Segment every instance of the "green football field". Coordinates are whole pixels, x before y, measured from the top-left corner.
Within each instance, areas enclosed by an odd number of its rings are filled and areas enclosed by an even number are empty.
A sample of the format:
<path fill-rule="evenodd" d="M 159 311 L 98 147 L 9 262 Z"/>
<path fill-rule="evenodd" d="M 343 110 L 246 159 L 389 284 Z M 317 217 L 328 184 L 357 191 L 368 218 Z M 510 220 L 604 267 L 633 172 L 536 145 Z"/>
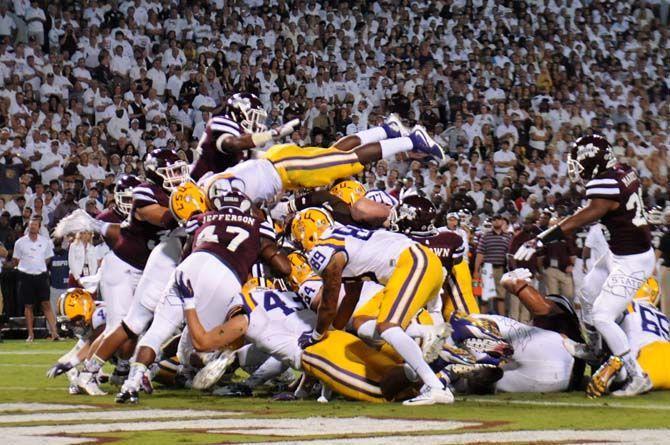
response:
<path fill-rule="evenodd" d="M 631 399 L 604 398 L 597 401 L 587 400 L 582 393 L 558 394 L 531 394 L 461 397 L 451 406 L 405 407 L 399 404 L 376 405 L 338 400 L 325 404 L 315 402 L 274 402 L 265 397 L 235 399 L 211 396 L 195 391 L 158 389 L 153 395 L 141 397 L 140 405 L 116 405 L 113 399 L 116 387 L 102 385 L 109 395 L 98 397 L 68 395 L 66 376 L 47 381 L 44 373 L 58 357 L 72 347 L 72 342 L 35 341 L 32 345 L 21 341 L 0 342 L 0 443 L 15 444 L 127 443 L 132 444 L 205 443 L 291 443 L 316 445 L 329 444 L 424 444 L 539 443 L 670 443 L 670 393 L 657 392 Z"/>

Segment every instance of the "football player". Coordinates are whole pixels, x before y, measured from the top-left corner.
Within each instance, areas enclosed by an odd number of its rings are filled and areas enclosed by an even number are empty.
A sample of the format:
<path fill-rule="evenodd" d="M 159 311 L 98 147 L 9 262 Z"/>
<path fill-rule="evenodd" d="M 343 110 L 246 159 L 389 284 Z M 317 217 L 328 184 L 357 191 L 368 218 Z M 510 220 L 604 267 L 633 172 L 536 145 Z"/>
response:
<path fill-rule="evenodd" d="M 47 378 L 54 378 L 66 372 L 70 380 L 69 393 L 76 394 L 82 391 L 87 391 L 86 387 L 81 389 L 78 385 L 86 385 L 87 381 L 79 382 L 77 371 L 69 372 L 91 354 L 91 346 L 100 336 L 105 329 L 106 319 L 104 303 L 94 301 L 90 293 L 81 288 L 71 288 L 59 296 L 57 304 L 57 320 L 74 333 L 78 340 L 74 347 L 67 353 L 60 357 L 55 365 L 47 371 Z"/>
<path fill-rule="evenodd" d="M 217 196 L 209 195 L 209 207 L 215 210 L 193 216 L 192 225 L 195 229 L 189 255 L 178 265 L 168 286 L 165 296 L 155 308 L 152 325 L 139 342 L 136 361 L 131 364 L 130 374 L 116 398 L 117 403 L 137 403 L 140 386 L 148 386 L 143 380 L 147 379 L 147 366 L 153 362 L 160 351 L 160 346 L 183 323 L 183 314 L 176 287 L 182 285 L 191 286 L 197 297 L 194 302 L 206 329 L 210 329 L 223 322 L 225 316 L 231 310 L 236 310 L 233 301 L 254 264 L 260 258 L 273 265 L 280 261 L 273 228 L 269 222 L 254 215 L 251 201 L 242 192 L 232 191 Z M 275 269 L 283 269 L 280 263 Z"/>
<path fill-rule="evenodd" d="M 201 178 L 200 182 L 205 190 L 211 187 L 230 189 L 236 188 L 243 192 L 253 201 L 272 201 L 279 192 L 307 188 L 312 188 L 328 186 L 338 179 L 356 175 L 364 171 L 364 165 L 395 154 L 415 150 L 443 162 L 445 156 L 440 146 L 431 138 L 423 127 L 415 126 L 411 131 L 404 127 L 397 117 L 391 116 L 384 125 L 366 130 L 340 139 L 331 148 L 311 147 L 302 147 L 292 144 L 274 145 L 258 159 L 248 160 L 234 166 L 221 173 Z M 270 131 L 252 134 L 261 146 L 272 139 L 274 132 Z"/>
<path fill-rule="evenodd" d="M 670 323 L 667 318 L 657 307 L 660 297 L 659 285 L 655 278 L 651 277 L 638 290 L 633 301 L 628 307 L 620 323 L 630 342 L 632 354 L 651 381 L 654 389 L 670 389 Z M 606 393 L 615 376 L 625 379 L 626 370 L 620 358 L 612 355 L 593 375 L 587 389 L 587 396 L 592 397 L 599 397 Z M 616 390 L 612 395 L 618 395 Z"/>
<path fill-rule="evenodd" d="M 323 291 L 317 314 L 317 324 L 310 336 L 303 339 L 302 346 L 306 347 L 318 343 L 326 336 L 336 317 L 340 290 L 343 279 L 358 279 L 367 276 L 384 285 L 385 289 L 365 305 L 369 319 L 358 327 L 359 336 L 374 341 L 385 340 L 418 375 L 424 383 L 420 396 L 404 402 L 409 405 L 416 404 L 453 403 L 453 395 L 436 376 L 424 359 L 421 349 L 405 331 L 416 314 L 437 296 L 442 286 L 444 276 L 439 258 L 430 250 L 402 235 L 382 230 L 372 232 L 354 227 L 336 227 L 330 215 L 324 209 L 312 208 L 298 212 L 292 223 L 291 232 L 294 240 L 305 252 L 311 267 L 323 277 Z M 443 343 L 443 339 L 438 338 L 435 345 Z"/>
<path fill-rule="evenodd" d="M 605 226 L 610 235 L 608 241 L 610 252 L 598 261 L 585 278 L 583 287 L 577 292 L 582 308 L 582 320 L 589 331 L 589 347 L 597 352 L 601 349 L 600 338 L 604 339 L 611 352 L 622 360 L 627 372 L 628 380 L 625 386 L 616 393 L 620 396 L 632 396 L 652 390 L 652 381 L 640 366 L 632 352 L 626 334 L 617 323 L 617 319 L 625 310 L 637 291 L 652 273 L 655 265 L 655 256 L 651 245 L 650 228 L 646 218 L 640 181 L 634 169 L 618 162 L 610 144 L 602 135 L 580 137 L 575 143 L 568 158 L 568 175 L 573 182 L 585 181 L 587 204 L 575 213 L 538 235 L 536 239 L 521 247 L 515 255 L 516 259 L 526 260 L 531 257 L 538 245 L 558 241 L 582 227 L 598 220 Z"/>
<path fill-rule="evenodd" d="M 197 152 L 199 156 L 192 166 L 190 173 L 191 178 L 196 181 L 208 174 L 222 172 L 235 165 L 241 160 L 243 152 L 263 145 L 272 140 L 278 140 L 292 133 L 299 123 L 297 119 L 289 122 L 276 129 L 268 130 L 265 124 L 267 114 L 261 102 L 253 93 L 237 93 L 228 98 L 226 102 L 226 114 L 219 116 L 215 116 L 208 121 L 204 132 L 198 144 Z"/>
<path fill-rule="evenodd" d="M 181 253 L 181 244 L 175 231 L 178 225 L 169 208 L 169 193 L 188 179 L 188 164 L 179 158 L 173 150 L 157 149 L 149 153 L 145 161 L 145 172 L 147 181 L 134 188 L 132 207 L 127 220 L 121 225 L 100 222 L 92 228 L 104 236 L 114 231 L 119 231 L 119 238 L 112 251 L 105 259 L 100 288 L 108 303 L 110 331 L 85 366 L 85 371 L 92 377 L 112 355 L 125 343 L 123 358 L 128 358 L 132 354 L 138 335 L 142 333 L 153 316 L 153 311 L 165 285 L 165 276 L 173 270 Z M 97 394 L 105 394 L 100 390 Z"/>
<path fill-rule="evenodd" d="M 293 292 L 282 292 L 266 288 L 246 288 L 243 297 L 245 311 L 236 313 L 224 323 L 208 331 L 200 321 L 199 311 L 193 309 L 190 301 L 198 296 L 186 283 L 178 287 L 184 302 L 184 311 L 191 337 L 197 350 L 206 351 L 229 347 L 243 337 L 281 362 L 320 380 L 337 392 L 353 399 L 378 403 L 389 400 L 405 398 L 413 389 L 412 377 L 416 381 L 416 373 L 394 355 L 389 355 L 368 346 L 361 339 L 342 331 L 330 331 L 325 339 L 319 343 L 301 348 L 298 343 L 308 337 L 316 320 L 314 314 Z"/>
<path fill-rule="evenodd" d="M 440 231 L 434 227 L 433 222 L 437 212 L 431 201 L 423 197 L 417 196 L 410 196 L 403 199 L 398 207 L 392 223 L 392 228 L 408 235 L 414 240 L 430 248 L 440 259 L 446 275 L 444 286 L 444 292 L 447 297 L 443 304 L 443 312 L 445 320 L 455 311 L 470 314 L 480 313 L 479 308 L 472 291 L 472 279 L 468 265 L 464 260 L 466 242 L 461 236 L 453 231 Z M 458 214 L 450 214 L 452 220 Z"/>
<path fill-rule="evenodd" d="M 367 198 L 364 186 L 359 182 L 353 179 L 346 179 L 335 183 L 329 190 L 311 191 L 299 197 L 278 203 L 270 214 L 276 219 L 280 219 L 289 214 L 311 207 L 322 207 L 328 210 L 336 222 L 345 225 L 355 225 L 365 228 L 371 228 L 388 227 L 393 208 L 386 204 Z"/>

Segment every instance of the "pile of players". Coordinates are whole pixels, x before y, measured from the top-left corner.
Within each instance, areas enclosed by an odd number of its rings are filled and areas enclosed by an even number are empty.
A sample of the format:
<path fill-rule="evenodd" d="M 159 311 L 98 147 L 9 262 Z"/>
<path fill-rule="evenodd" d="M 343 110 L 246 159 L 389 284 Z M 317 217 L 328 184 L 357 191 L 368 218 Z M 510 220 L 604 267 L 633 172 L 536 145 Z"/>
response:
<path fill-rule="evenodd" d="M 263 124 L 266 114 L 257 98 L 250 94 L 236 94 L 228 100 L 227 114 L 211 119 L 200 142 L 198 159 L 191 167 L 166 148 L 152 151 L 145 160 L 146 181 L 125 175 L 116 186 L 116 206 L 94 220 L 80 210 L 60 222 L 55 237 L 90 229 L 102 235 L 110 248 L 97 276 L 85 280 L 91 288 L 69 290 L 59 300 L 60 319 L 70 325 L 81 340 L 48 371 L 49 378 L 68 373 L 71 392 L 102 395 L 103 365 L 110 360 L 116 364 L 109 381 L 120 386 L 117 403 L 138 403 L 140 392 L 153 393 L 153 381 L 206 390 L 219 395 L 249 396 L 262 383 L 293 381 L 289 391 L 278 394 L 279 399 L 307 398 L 314 388 L 322 388 L 320 400 L 330 398 L 333 391 L 347 398 L 373 402 L 394 401 L 417 405 L 454 402 L 454 391 L 470 393 L 566 391 L 585 387 L 589 396 L 641 394 L 654 388 L 670 387 L 668 321 L 655 307 L 659 287 L 650 276 L 648 223 L 639 199 L 639 180 L 631 168 L 617 163 L 606 140 L 595 135 L 579 139 L 568 160 L 574 180 L 585 182 L 587 206 L 524 245 L 516 255 L 528 259 L 541 245 L 562 239 L 581 226 L 600 219 L 609 228 L 611 254 L 599 262 L 576 300 L 556 295 L 543 296 L 530 285 L 530 273 L 522 268 L 504 274 L 502 284 L 532 312 L 532 326 L 502 316 L 478 314 L 466 252 L 469 241 L 454 229 L 433 227 L 436 211 L 430 201 L 420 196 L 405 197 L 401 203 L 381 190 L 367 190 L 351 177 L 361 173 L 367 164 L 405 152 L 443 162 L 443 152 L 422 127 L 407 128 L 391 114 L 383 125 L 343 138 L 329 148 L 276 144 L 299 124 L 295 120 L 270 131 Z M 250 375 L 242 383 L 230 381 L 238 367 Z M 585 363 L 596 371 L 585 381 Z M 103 301 L 92 300 L 95 291 Z"/>

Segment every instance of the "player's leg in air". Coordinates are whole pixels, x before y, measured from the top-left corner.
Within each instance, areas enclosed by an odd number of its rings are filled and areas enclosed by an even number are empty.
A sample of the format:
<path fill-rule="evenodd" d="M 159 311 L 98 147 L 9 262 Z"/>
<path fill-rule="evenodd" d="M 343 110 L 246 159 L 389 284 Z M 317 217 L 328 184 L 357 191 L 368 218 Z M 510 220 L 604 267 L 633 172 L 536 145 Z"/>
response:
<path fill-rule="evenodd" d="M 376 127 L 342 138 L 329 148 L 311 147 L 301 147 L 291 144 L 274 145 L 264 154 L 264 158 L 272 162 L 282 181 L 284 189 L 311 188 L 329 185 L 336 180 L 359 174 L 364 170 L 364 165 L 404 152 L 415 151 L 423 153 L 441 162 L 446 158 L 439 145 L 431 138 L 423 127 L 417 125 L 411 130 L 404 127 L 397 116 L 391 115 L 382 126 Z"/>

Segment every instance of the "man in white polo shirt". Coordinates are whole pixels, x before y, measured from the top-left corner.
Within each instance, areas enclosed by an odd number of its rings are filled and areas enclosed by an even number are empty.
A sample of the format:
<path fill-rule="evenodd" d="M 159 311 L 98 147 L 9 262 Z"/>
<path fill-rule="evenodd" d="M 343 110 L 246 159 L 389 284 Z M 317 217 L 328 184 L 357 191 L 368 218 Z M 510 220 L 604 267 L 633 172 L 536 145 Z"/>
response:
<path fill-rule="evenodd" d="M 17 288 L 17 293 L 24 306 L 24 312 L 28 333 L 27 341 L 32 342 L 34 338 L 33 323 L 33 311 L 34 305 L 39 303 L 46 318 L 51 332 L 51 340 L 57 340 L 58 336 L 55 317 L 49 301 L 50 293 L 47 269 L 47 264 L 54 255 L 52 241 L 48 238 L 40 234 L 41 221 L 37 218 L 29 220 L 28 233 L 17 240 L 14 247 L 13 262 L 18 271 Z"/>

